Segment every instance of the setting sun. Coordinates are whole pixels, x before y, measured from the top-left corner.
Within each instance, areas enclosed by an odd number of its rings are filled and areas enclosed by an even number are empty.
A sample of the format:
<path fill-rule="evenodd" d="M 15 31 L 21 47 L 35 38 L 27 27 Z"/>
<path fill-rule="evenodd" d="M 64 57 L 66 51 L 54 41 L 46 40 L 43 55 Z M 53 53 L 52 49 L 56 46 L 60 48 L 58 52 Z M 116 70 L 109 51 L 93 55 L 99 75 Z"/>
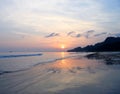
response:
<path fill-rule="evenodd" d="M 65 47 L 65 45 L 61 45 L 61 48 L 64 49 Z"/>

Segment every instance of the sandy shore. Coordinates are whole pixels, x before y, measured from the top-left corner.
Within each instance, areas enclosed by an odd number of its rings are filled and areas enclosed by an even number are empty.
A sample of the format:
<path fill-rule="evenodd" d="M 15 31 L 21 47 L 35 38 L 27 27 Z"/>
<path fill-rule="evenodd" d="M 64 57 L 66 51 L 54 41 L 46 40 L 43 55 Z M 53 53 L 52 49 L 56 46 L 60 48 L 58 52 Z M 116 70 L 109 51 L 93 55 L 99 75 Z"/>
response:
<path fill-rule="evenodd" d="M 95 59 L 99 60 L 97 59 L 101 60 L 100 59 L 104 60 L 107 65 L 109 65 L 118 64 L 119 66 L 120 62 L 120 53 L 119 52 L 117 53 L 113 52 L 115 53 L 108 52 L 110 53 L 105 53 L 101 52 L 100 54 L 100 52 L 96 52 L 96 53 L 86 55 L 85 57 L 87 57 L 89 59 Z"/>
<path fill-rule="evenodd" d="M 120 90 L 119 91 L 120 83 L 120 65 L 117 64 L 109 66 L 105 63 L 105 57 L 103 59 L 103 57 L 98 60 L 97 59 L 98 56 L 100 57 L 100 55 L 97 55 L 91 54 L 92 55 L 88 55 L 87 58 L 83 57 L 75 57 L 61 60 L 57 60 L 59 61 L 49 63 L 41 64 L 32 68 L 28 70 L 19 72 L 0 75 L 0 94 L 119 94 Z M 101 55 L 102 56 L 107 56 L 105 55 Z M 95 59 L 90 59 L 93 58 Z"/>

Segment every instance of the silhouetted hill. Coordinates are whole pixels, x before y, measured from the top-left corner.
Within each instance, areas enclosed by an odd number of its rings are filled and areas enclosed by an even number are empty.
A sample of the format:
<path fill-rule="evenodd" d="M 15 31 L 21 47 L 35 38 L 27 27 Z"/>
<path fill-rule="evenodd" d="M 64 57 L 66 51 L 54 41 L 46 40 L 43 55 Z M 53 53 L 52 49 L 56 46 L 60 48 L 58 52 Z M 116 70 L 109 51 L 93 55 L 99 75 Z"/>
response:
<path fill-rule="evenodd" d="M 90 52 L 97 52 L 95 51 L 99 52 L 102 51 L 100 52 L 105 51 L 120 51 L 120 37 L 109 37 L 105 39 L 105 41 L 98 43 L 94 45 L 89 45 L 85 47 L 81 48 L 82 47 L 73 48 L 75 49 L 68 50 L 68 52 L 83 52 L 81 51 Z"/>

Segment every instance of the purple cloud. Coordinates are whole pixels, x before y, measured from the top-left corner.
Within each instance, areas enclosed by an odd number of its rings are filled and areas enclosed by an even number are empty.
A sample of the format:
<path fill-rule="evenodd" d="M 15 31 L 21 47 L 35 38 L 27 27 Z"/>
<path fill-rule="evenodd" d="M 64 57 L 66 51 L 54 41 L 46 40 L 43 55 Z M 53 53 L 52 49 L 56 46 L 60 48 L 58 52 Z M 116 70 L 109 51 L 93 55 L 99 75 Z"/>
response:
<path fill-rule="evenodd" d="M 107 34 L 107 32 L 103 32 L 101 33 L 93 35 L 95 36 L 95 37 Z"/>
<path fill-rule="evenodd" d="M 52 37 L 59 36 L 59 33 L 52 33 L 46 36 L 45 37 L 47 38 Z"/>

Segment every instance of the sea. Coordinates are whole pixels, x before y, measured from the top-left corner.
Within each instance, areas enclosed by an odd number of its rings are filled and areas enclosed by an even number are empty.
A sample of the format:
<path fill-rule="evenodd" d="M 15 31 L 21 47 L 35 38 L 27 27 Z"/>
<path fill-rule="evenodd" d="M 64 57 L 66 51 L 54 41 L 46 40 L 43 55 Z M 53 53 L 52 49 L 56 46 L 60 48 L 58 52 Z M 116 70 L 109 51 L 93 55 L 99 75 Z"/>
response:
<path fill-rule="evenodd" d="M 89 53 L 81 52 L 83 53 L 69 52 L 70 53 L 66 52 L 1 52 L 0 55 L 0 74 L 10 73 L 22 71 L 32 68 L 38 65 L 46 63 L 50 63 L 58 60 L 62 60 L 62 59 L 74 57 L 80 55 L 78 56 L 83 56 Z"/>
<path fill-rule="evenodd" d="M 88 54 L 94 53 L 92 52 L 86 53 L 88 52 L 5 52 L 0 53 L 0 94 L 120 94 L 120 88 L 119 90 L 120 84 L 120 62 L 119 64 L 120 59 L 118 58 L 120 52 L 107 52 L 101 53 L 104 54 L 112 54 L 113 56 L 117 53 L 118 56 L 116 56 L 117 58 L 113 58 L 110 60 L 112 63 L 107 62 L 103 59 L 89 59 L 85 57 Z"/>

